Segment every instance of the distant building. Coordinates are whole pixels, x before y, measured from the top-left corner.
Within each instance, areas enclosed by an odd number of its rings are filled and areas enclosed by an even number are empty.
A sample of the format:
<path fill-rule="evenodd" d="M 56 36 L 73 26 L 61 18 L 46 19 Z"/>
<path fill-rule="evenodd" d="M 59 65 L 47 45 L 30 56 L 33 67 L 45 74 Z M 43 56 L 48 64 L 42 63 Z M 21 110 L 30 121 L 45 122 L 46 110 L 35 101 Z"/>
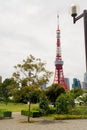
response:
<path fill-rule="evenodd" d="M 70 90 L 70 85 L 69 78 L 65 78 L 66 83 Z"/>
<path fill-rule="evenodd" d="M 72 88 L 81 88 L 81 85 L 80 80 L 76 79 L 78 78 L 73 78 L 73 81 Z"/>
<path fill-rule="evenodd" d="M 84 82 L 87 83 L 87 72 L 85 73 L 84 74 Z"/>
<path fill-rule="evenodd" d="M 87 83 L 86 82 L 82 82 L 82 88 L 85 90 L 87 90 Z"/>
<path fill-rule="evenodd" d="M 82 88 L 85 90 L 87 90 L 87 72 L 85 72 L 84 75 L 84 81 L 82 83 Z"/>

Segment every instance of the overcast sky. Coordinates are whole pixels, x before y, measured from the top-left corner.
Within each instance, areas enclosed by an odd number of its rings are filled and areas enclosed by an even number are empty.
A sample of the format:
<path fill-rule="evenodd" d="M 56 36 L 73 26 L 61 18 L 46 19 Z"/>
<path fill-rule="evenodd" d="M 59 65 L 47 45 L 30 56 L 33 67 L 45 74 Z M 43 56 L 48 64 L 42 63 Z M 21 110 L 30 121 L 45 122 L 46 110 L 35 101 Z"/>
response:
<path fill-rule="evenodd" d="M 84 9 L 87 9 L 87 1 L 85 0 L 33 0 L 0 0 L 0 75 L 1 75 L 3 79 L 8 78 L 11 76 L 14 71 L 14 66 L 21 62 L 22 60 L 27 58 L 27 56 L 31 54 L 36 57 L 39 58 L 47 63 L 47 69 L 54 72 L 55 68 L 54 63 L 56 55 L 56 40 L 57 18 L 57 13 L 59 13 L 60 21 L 61 38 L 61 42 L 62 58 L 64 62 L 64 67 L 63 65 L 64 73 L 65 77 L 69 77 L 71 80 L 74 76 L 82 81 L 83 81 L 85 70 L 85 53 L 84 36 L 83 19 L 80 20 L 74 25 L 72 21 L 72 17 L 70 16 L 69 9 L 71 5 L 75 3 L 75 4 L 79 5 L 80 9 L 79 13 L 82 13 Z M 52 81 L 50 82 L 53 82 L 53 78 Z"/>

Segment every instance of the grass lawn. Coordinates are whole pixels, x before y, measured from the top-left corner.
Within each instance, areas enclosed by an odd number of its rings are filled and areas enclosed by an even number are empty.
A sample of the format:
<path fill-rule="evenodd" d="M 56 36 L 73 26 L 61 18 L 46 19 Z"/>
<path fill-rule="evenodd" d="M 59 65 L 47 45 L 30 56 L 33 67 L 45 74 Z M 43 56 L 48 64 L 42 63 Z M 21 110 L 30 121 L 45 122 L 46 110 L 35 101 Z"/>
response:
<path fill-rule="evenodd" d="M 4 109 L 14 112 L 20 112 L 22 110 L 28 109 L 28 104 L 14 103 L 8 103 L 7 105 L 4 103 L 0 103 L 0 109 Z M 35 109 L 38 108 L 38 104 L 31 104 L 31 109 Z"/>
<path fill-rule="evenodd" d="M 64 115 L 55 114 L 51 114 L 45 117 L 46 118 L 53 119 L 57 119 L 55 120 L 60 119 L 87 119 L 87 106 L 78 106 L 74 108 L 73 108 L 71 112 L 70 113 L 65 115 L 63 114 Z M 21 110 L 28 110 L 28 104 L 14 103 L 8 103 L 7 105 L 4 103 L 0 103 L 0 109 L 5 109 L 12 112 L 21 112 Z M 33 109 L 37 110 L 38 108 L 38 104 L 31 104 L 31 109 Z"/>

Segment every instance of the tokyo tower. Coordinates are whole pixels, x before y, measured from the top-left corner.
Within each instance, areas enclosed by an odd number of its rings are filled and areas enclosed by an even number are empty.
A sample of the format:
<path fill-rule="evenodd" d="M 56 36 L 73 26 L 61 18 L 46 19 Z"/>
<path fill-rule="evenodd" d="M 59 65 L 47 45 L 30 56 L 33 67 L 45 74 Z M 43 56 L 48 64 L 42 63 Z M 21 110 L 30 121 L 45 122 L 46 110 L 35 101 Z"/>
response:
<path fill-rule="evenodd" d="M 61 49 L 60 36 L 59 22 L 59 16 L 57 16 L 58 18 L 58 26 L 56 31 L 57 37 L 56 50 L 56 55 L 55 64 L 55 68 L 54 81 L 53 83 L 56 84 L 60 84 L 67 92 L 69 89 L 69 88 L 66 83 L 64 76 L 63 69 L 63 61 L 61 55 Z"/>

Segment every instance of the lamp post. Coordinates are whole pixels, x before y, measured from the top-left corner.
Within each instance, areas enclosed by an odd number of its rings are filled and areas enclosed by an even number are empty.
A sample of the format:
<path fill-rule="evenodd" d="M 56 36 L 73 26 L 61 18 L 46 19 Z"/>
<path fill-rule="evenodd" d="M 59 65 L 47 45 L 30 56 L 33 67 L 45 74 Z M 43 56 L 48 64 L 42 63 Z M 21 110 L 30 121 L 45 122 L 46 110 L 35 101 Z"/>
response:
<path fill-rule="evenodd" d="M 30 112 L 31 100 L 30 101 L 31 96 L 31 92 L 29 92 L 29 96 L 28 105 L 28 122 L 30 122 Z M 30 69 L 28 74 L 29 78 L 29 86 L 30 84 L 30 79 L 31 75 L 31 71 Z"/>
<path fill-rule="evenodd" d="M 71 15 L 73 18 L 73 22 L 75 25 L 76 21 L 77 21 L 81 18 L 83 17 L 84 19 L 84 32 L 85 44 L 85 48 L 86 62 L 86 74 L 87 72 L 87 10 L 84 10 L 83 13 L 78 16 L 77 15 L 77 9 L 76 5 L 73 5 L 71 8 Z"/>
<path fill-rule="evenodd" d="M 28 101 L 28 122 L 30 122 L 30 107 L 31 103 L 32 102 Z"/>

